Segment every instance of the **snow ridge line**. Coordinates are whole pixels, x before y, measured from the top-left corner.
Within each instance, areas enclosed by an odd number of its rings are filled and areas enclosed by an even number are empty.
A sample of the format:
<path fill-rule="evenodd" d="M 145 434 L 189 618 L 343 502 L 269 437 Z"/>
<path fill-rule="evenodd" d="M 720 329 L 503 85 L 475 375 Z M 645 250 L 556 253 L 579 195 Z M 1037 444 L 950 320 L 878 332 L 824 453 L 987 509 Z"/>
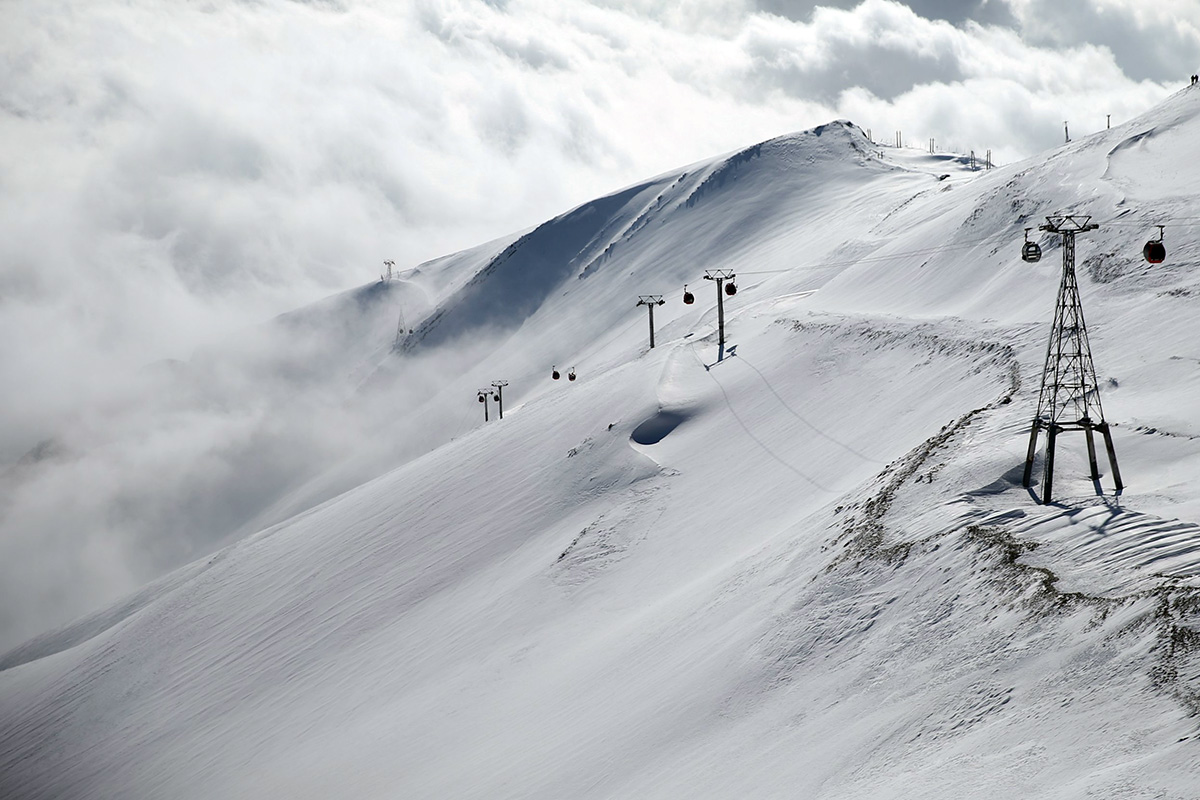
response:
<path fill-rule="evenodd" d="M 731 156 L 724 161 L 703 179 L 680 205 L 691 209 L 710 189 L 722 188 L 731 175 L 735 180 L 738 169 L 742 164 L 747 163 L 760 156 L 763 144 L 768 144 L 772 142 L 764 142 L 749 147 Z"/>
<path fill-rule="evenodd" d="M 550 220 L 520 237 L 509 245 L 499 254 L 493 258 L 467 282 L 463 285 L 462 290 L 478 285 L 510 258 L 540 230 L 550 225 L 555 220 Z M 425 337 L 448 311 L 449 307 L 443 304 L 439 307 L 396 346 L 392 349 L 409 352 Z"/>
<path fill-rule="evenodd" d="M 868 498 L 846 505 L 840 505 L 833 510 L 835 514 L 858 511 L 844 519 L 842 533 L 833 540 L 834 545 L 840 544 L 845 551 L 833 559 L 825 571 L 830 572 L 852 559 L 858 564 L 865 560 L 878 560 L 888 564 L 899 565 L 908 559 L 913 547 L 926 544 L 949 534 L 951 530 L 945 530 L 915 541 L 902 541 L 886 545 L 884 520 L 900 488 L 922 468 L 931 457 L 968 426 L 983 412 L 1010 402 L 1015 389 L 1011 387 L 1002 398 L 984 407 L 972 410 L 951 423 L 944 425 L 938 433 L 884 468 L 876 477 L 878 489 Z"/>
<path fill-rule="evenodd" d="M 936 331 L 933 324 L 924 324 L 908 328 L 883 326 L 869 320 L 842 322 L 806 321 L 782 318 L 776 324 L 789 324 L 794 332 L 814 332 L 862 338 L 885 346 L 924 346 L 931 354 L 947 356 L 983 356 L 987 358 L 976 365 L 975 373 L 982 372 L 987 366 L 1002 366 L 1008 368 L 1010 391 L 998 403 L 1006 406 L 1020 387 L 1020 369 L 1013 346 L 998 341 L 972 339 Z"/>
<path fill-rule="evenodd" d="M 1089 624 L 1097 627 L 1116 611 L 1149 602 L 1153 606 L 1113 633 L 1112 637 L 1153 633 L 1155 662 L 1146 670 L 1153 689 L 1179 702 L 1191 717 L 1200 717 L 1200 589 L 1181 585 L 1179 579 L 1166 579 L 1163 585 L 1113 598 L 1057 589 L 1058 577 L 1050 568 L 1021 563 L 1020 557 L 1040 546 L 1039 542 L 1021 541 L 1004 525 L 956 525 L 917 540 L 885 544 L 884 522 L 898 490 L 935 454 L 985 412 L 1010 403 L 1020 384 L 1014 357 L 1011 386 L 1001 397 L 984 407 L 971 410 L 883 469 L 876 479 L 879 488 L 867 499 L 833 509 L 835 515 L 850 511 L 859 511 L 843 521 L 843 533 L 833 540 L 844 548 L 823 571 L 828 574 L 853 561 L 855 569 L 867 561 L 898 567 L 918 551 L 933 552 L 943 540 L 958 532 L 977 551 L 983 566 L 997 571 L 993 582 L 998 590 L 1013 596 L 1032 617 L 1047 614 L 1062 615 L 1088 609 L 1095 615 Z M 1190 738 L 1200 735 L 1200 726 Z"/>
<path fill-rule="evenodd" d="M 884 519 L 899 489 L 921 469 L 931 457 L 983 413 L 1009 404 L 1022 386 L 1020 366 L 1013 346 L 996 341 L 969 339 L 929 330 L 930 325 L 905 329 L 881 326 L 868 320 L 849 322 L 815 322 L 782 318 L 776 324 L 789 324 L 792 330 L 858 337 L 889 346 L 923 346 L 933 354 L 952 356 L 987 356 L 974 367 L 977 373 L 990 366 L 1006 368 L 1009 384 L 1000 397 L 985 406 L 974 409 L 942 427 L 938 433 L 886 466 L 875 478 L 878 488 L 872 497 L 846 505 L 840 505 L 833 510 L 835 514 L 858 510 L 859 516 L 849 515 L 843 523 L 843 533 L 834 539 L 833 544 L 841 544 L 847 550 L 827 567 L 828 572 L 851 558 L 881 558 L 886 561 L 903 561 L 914 542 L 905 542 L 884 546 Z"/>
<path fill-rule="evenodd" d="M 1200 606 L 1200 589 L 1179 585 L 1179 579 L 1169 579 L 1164 585 L 1116 597 L 1104 597 L 1081 592 L 1062 591 L 1057 588 L 1059 577 L 1049 568 L 1019 562 L 1021 556 L 1040 547 L 1040 543 L 1018 540 L 1007 527 L 997 525 L 969 525 L 963 530 L 964 538 L 984 554 L 992 553 L 994 563 L 1002 572 L 995 580 L 997 589 L 1012 590 L 1013 586 L 1023 586 L 1022 594 L 1028 594 L 1027 604 L 1034 613 L 1068 613 L 1089 608 L 1097 615 L 1091 624 L 1098 626 L 1118 611 L 1149 601 L 1153 607 L 1113 633 L 1113 638 L 1153 633 L 1155 662 L 1148 668 L 1147 674 L 1154 689 L 1180 703 L 1192 718 L 1200 716 Z"/>
<path fill-rule="evenodd" d="M 683 183 L 689 173 L 685 171 L 676 178 L 668 187 L 664 189 L 649 203 L 645 206 L 638 216 L 617 235 L 613 237 L 604 250 L 592 258 L 588 263 L 579 273 L 577 278 L 582 279 L 586 278 L 596 271 L 599 265 L 610 258 L 617 248 L 618 243 L 628 240 L 639 230 L 648 224 L 653 214 L 662 208 L 666 203 L 666 196 Z"/>

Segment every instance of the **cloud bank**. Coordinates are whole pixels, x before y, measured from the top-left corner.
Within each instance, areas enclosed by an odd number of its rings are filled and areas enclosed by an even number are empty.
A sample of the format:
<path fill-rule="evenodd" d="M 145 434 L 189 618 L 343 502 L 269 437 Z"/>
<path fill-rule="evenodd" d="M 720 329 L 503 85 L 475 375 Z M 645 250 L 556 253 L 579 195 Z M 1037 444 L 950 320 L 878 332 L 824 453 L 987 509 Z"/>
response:
<path fill-rule="evenodd" d="M 1142 111 L 1179 87 L 1200 67 L 1200 5 L 1193 1 L 1071 0 L 792 2 L 785 0 L 465 0 L 157 3 L 146 0 L 20 0 L 7 4 L 0 36 L 0 342 L 0 470 L 8 470 L 0 505 L 0 603 L 0 647 L 68 619 L 204 551 L 359 440 L 363 420 L 342 409 L 340 388 L 262 384 L 254 348 L 294 348 L 296 342 L 238 335 L 258 320 L 374 278 L 384 258 L 406 267 L 537 223 L 573 205 L 666 169 L 844 116 L 889 142 L 898 129 L 908 140 L 962 151 L 991 149 L 997 161 L 1011 161 L 1059 144 L 1065 119 L 1076 137 Z M 226 354 L 224 367 L 201 370 L 201 386 L 161 378 L 161 359 L 189 360 L 197 348 Z"/>

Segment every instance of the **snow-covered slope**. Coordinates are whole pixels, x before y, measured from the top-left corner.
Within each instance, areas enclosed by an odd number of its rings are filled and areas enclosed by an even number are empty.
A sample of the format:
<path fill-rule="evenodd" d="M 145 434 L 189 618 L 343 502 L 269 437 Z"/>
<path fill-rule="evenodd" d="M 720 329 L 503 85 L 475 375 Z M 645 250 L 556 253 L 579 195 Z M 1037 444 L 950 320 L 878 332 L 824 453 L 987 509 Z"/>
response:
<path fill-rule="evenodd" d="M 358 382 L 362 398 L 404 397 L 405 412 L 380 424 L 377 447 L 362 447 L 282 498 L 274 513 L 308 509 L 157 581 L 123 604 L 33 640 L 0 659 L 0 790 L 11 797 L 418 797 L 1191 798 L 1200 793 L 1195 713 L 1200 710 L 1200 432 L 1194 431 L 1200 344 L 1192 334 L 1200 257 L 1200 90 L 1189 90 L 1135 121 L 1013 167 L 977 173 L 942 157 L 875 147 L 852 125 L 837 122 L 629 187 L 522 234 L 410 270 L 399 282 L 410 330 L 392 353 L 390 334 L 359 354 L 376 371 Z M 1086 474 L 1081 441 L 1061 439 L 1055 504 L 1041 507 L 1019 481 L 1060 263 L 1054 241 L 1038 265 L 1018 260 L 1022 229 L 1057 211 L 1091 214 L 1102 228 L 1079 239 L 1080 277 L 1104 399 L 1128 489 L 1100 496 Z M 726 300 L 727 346 L 717 348 L 714 286 L 700 278 L 706 267 L 735 270 L 739 292 Z M 505 419 L 484 424 L 474 392 L 494 379 L 507 379 Z M 1167 223 L 1168 262 L 1151 269 L 1139 249 L 1158 222 Z M 655 350 L 646 348 L 644 293 L 665 293 Z M 577 370 L 577 382 L 549 380 L 550 365 Z M 697 294 L 693 307 L 678 300 L 683 282 Z"/>

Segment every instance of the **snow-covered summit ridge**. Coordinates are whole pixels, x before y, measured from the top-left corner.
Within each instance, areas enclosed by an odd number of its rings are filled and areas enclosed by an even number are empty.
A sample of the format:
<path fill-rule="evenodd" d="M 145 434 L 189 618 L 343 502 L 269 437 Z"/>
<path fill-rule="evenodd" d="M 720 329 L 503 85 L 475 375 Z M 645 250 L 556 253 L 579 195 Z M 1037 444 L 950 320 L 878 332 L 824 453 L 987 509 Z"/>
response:
<path fill-rule="evenodd" d="M 424 426 L 443 438 L 379 471 L 377 453 L 356 453 L 307 494 L 318 499 L 340 480 L 355 487 L 178 572 L 84 635 L 25 653 L 0 674 L 0 774 L 11 797 L 366 796 L 961 798 L 980 792 L 1032 798 L 1195 796 L 1200 557 L 1189 539 L 1200 519 L 1196 315 L 1198 162 L 1153 147 L 1173 130 L 1196 135 L 1200 91 L 1187 92 L 1142 118 L 1014 166 L 974 173 L 924 152 L 873 147 L 842 123 L 775 141 L 640 184 L 574 210 L 530 232 L 428 264 L 403 276 L 428 309 L 408 345 L 382 357 L 369 391 L 381 395 L 418 378 L 429 391 L 378 437 L 399 439 Z M 1100 497 L 1085 472 L 1081 441 L 1060 439 L 1057 505 L 1041 508 L 1019 479 L 1060 263 L 1051 238 L 1038 265 L 1019 261 L 1022 230 L 1057 212 L 1091 213 L 1102 228 L 1079 239 L 1079 274 L 1104 398 L 1128 490 Z M 740 289 L 725 305 L 728 343 L 719 350 L 709 267 L 736 270 Z M 504 421 L 483 423 L 474 392 L 498 376 L 510 382 Z M 1139 260 L 1148 222 L 1168 220 L 1169 263 L 1150 270 Z M 649 350 L 637 294 L 664 292 L 655 350 Z M 1138 176 L 1182 172 L 1169 198 Z M 578 368 L 578 382 L 550 381 L 549 364 Z M 448 408 L 470 413 L 466 429 L 445 422 Z M 683 282 L 696 290 L 694 307 L 678 302 Z"/>
<path fill-rule="evenodd" d="M 477 329 L 513 330 L 541 307 L 548 297 L 572 278 L 587 278 L 603 268 L 615 254 L 648 239 L 664 239 L 662 234 L 649 235 L 646 227 L 685 226 L 703 213 L 690 213 L 698 203 L 717 202 L 735 214 L 688 248 L 696 257 L 717 252 L 730 230 L 743 230 L 748 224 L 769 224 L 756 218 L 767 210 L 764 204 L 752 202 L 755 197 L 777 201 L 793 184 L 811 192 L 806 183 L 863 180 L 858 170 L 889 170 L 875 156 L 863 132 L 848 122 L 841 121 L 764 142 L 732 154 L 667 174 L 576 207 L 512 241 L 480 267 L 467 282 L 441 301 L 437 309 L 402 344 L 405 351 L 473 334 Z"/>

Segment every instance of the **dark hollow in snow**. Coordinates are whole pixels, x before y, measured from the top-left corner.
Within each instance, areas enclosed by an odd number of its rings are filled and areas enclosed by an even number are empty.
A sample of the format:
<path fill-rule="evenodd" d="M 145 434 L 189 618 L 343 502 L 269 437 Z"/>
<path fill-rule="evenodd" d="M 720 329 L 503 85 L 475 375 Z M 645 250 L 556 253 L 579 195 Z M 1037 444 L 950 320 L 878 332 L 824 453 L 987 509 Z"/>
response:
<path fill-rule="evenodd" d="M 635 443 L 643 445 L 650 445 L 658 443 L 681 424 L 688 419 L 687 415 L 674 411 L 661 410 L 655 415 L 639 424 L 632 432 L 630 437 Z"/>

